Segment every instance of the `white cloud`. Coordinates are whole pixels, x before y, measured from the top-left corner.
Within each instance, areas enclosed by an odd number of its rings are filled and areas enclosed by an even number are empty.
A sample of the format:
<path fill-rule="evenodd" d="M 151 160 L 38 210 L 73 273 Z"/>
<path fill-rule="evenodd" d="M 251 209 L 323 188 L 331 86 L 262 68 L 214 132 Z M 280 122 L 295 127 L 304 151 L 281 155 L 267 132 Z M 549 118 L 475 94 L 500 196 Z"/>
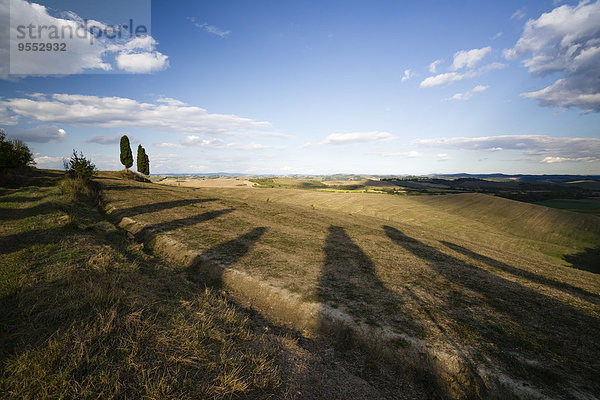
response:
<path fill-rule="evenodd" d="M 492 51 L 491 45 L 483 48 L 477 49 L 459 51 L 454 54 L 453 65 L 449 68 L 454 71 L 464 68 L 472 68 L 488 54 Z"/>
<path fill-rule="evenodd" d="M 223 30 L 215 26 L 207 24 L 208 23 L 200 23 L 195 21 L 197 20 L 193 17 L 188 17 L 187 19 L 192 22 L 195 26 L 209 33 L 220 37 L 225 37 L 227 36 L 232 32 L 228 30 Z"/>
<path fill-rule="evenodd" d="M 492 152 L 496 151 L 515 150 L 520 151 L 531 158 L 540 162 L 562 158 L 572 161 L 600 161 L 600 138 L 583 138 L 553 137 L 545 135 L 502 135 L 498 136 L 477 137 L 475 138 L 459 137 L 428 139 L 419 139 L 412 142 L 416 145 L 425 147 L 483 151 Z"/>
<path fill-rule="evenodd" d="M 507 59 L 512 60 L 530 55 L 522 63 L 533 76 L 544 76 L 556 73 L 563 75 L 552 84 L 542 89 L 522 94 L 525 98 L 536 99 L 543 106 L 575 107 L 588 111 L 600 112 L 600 28 L 600 1 L 593 2 L 583 1 L 576 6 L 564 5 L 543 14 L 538 18 L 527 21 L 523 33 L 513 48 L 504 50 L 504 55 Z"/>
<path fill-rule="evenodd" d="M 190 135 L 183 139 L 181 143 L 184 146 L 211 147 L 214 148 L 225 146 L 225 142 L 219 139 L 214 139 L 208 140 L 194 135 Z"/>
<path fill-rule="evenodd" d="M 511 15 L 510 19 L 519 20 L 523 19 L 525 17 L 526 13 L 525 14 L 526 8 L 527 7 L 523 7 L 519 9 L 518 9 Z"/>
<path fill-rule="evenodd" d="M 236 146 L 239 148 L 246 151 L 264 150 L 269 149 L 278 150 L 282 150 L 286 148 L 285 146 L 275 146 L 265 145 L 257 143 L 252 142 L 250 143 Z"/>
<path fill-rule="evenodd" d="M 437 157 L 439 161 L 445 161 L 449 159 L 450 159 L 449 155 L 445 153 L 439 153 L 435 156 Z"/>
<path fill-rule="evenodd" d="M 0 99 L 0 109 L 5 108 L 14 116 L 34 120 L 41 123 L 51 123 L 109 128 L 127 127 L 159 131 L 207 135 L 262 136 L 285 137 L 287 136 L 274 131 L 270 123 L 226 114 L 212 114 L 199 107 L 183 105 L 171 98 L 166 105 L 164 99 L 159 103 L 145 103 L 127 98 L 63 94 L 42 95 L 34 98 L 20 98 Z"/>
<path fill-rule="evenodd" d="M 500 31 L 497 33 L 492 37 L 491 36 L 491 40 L 493 40 L 497 39 L 503 35 L 503 33 L 504 32 Z"/>
<path fill-rule="evenodd" d="M 416 151 L 409 151 L 407 152 L 387 152 L 381 153 L 378 155 L 385 157 L 404 157 L 413 158 L 424 157 L 424 154 L 421 153 Z"/>
<path fill-rule="evenodd" d="M 574 107 L 580 108 L 586 110 L 593 110 L 600 113 L 600 92 L 596 93 L 581 93 L 586 88 L 578 86 L 573 80 L 565 79 L 559 79 L 553 84 L 541 90 L 533 92 L 522 93 L 522 97 L 538 100 L 541 106 L 558 106 L 567 108 Z"/>
<path fill-rule="evenodd" d="M 438 86 L 448 84 L 465 79 L 476 77 L 493 70 L 505 68 L 506 64 L 498 62 L 494 62 L 476 69 L 467 70 L 464 72 L 449 72 L 431 76 L 423 80 L 420 84 L 421 88 Z"/>
<path fill-rule="evenodd" d="M 63 168 L 63 157 L 43 156 L 34 157 L 34 162 L 38 168 L 59 169 Z"/>
<path fill-rule="evenodd" d="M 444 73 L 429 77 L 425 79 L 420 83 L 420 87 L 430 87 L 447 84 L 457 81 L 470 77 L 470 74 L 460 74 L 456 72 L 450 72 L 448 73 Z"/>
<path fill-rule="evenodd" d="M 66 137 L 66 132 L 64 129 L 53 126 L 41 125 L 33 128 L 22 131 L 13 132 L 13 133 L 8 134 L 12 137 L 22 140 L 26 142 L 44 143 L 53 142 L 59 142 L 63 141 Z"/>
<path fill-rule="evenodd" d="M 156 100 L 157 103 L 163 103 L 172 106 L 182 106 L 186 105 L 185 103 L 179 100 L 171 98 L 165 97 L 161 97 Z"/>
<path fill-rule="evenodd" d="M 471 90 L 464 93 L 457 93 L 452 96 L 449 100 L 467 100 L 471 98 L 475 93 L 483 92 L 489 88 L 489 86 L 477 85 Z"/>
<path fill-rule="evenodd" d="M 153 143 L 153 146 L 163 148 L 183 148 L 184 146 L 180 144 L 167 142 L 162 142 L 158 143 Z"/>
<path fill-rule="evenodd" d="M 404 72 L 404 76 L 402 77 L 401 81 L 404 82 L 408 80 L 414 76 L 414 74 L 410 69 L 406 69 Z"/>
<path fill-rule="evenodd" d="M 245 144 L 238 143 L 236 142 L 226 143 L 222 140 L 217 138 L 207 139 L 194 135 L 188 135 L 179 144 L 166 142 L 153 144 L 154 146 L 164 148 L 180 148 L 195 147 L 215 149 L 220 149 L 224 148 L 231 149 L 237 149 L 247 151 L 253 151 L 270 149 L 281 150 L 286 148 L 283 146 L 273 146 L 252 142 Z"/>
<path fill-rule="evenodd" d="M 159 52 L 154 51 L 152 52 L 136 53 L 126 52 L 122 52 L 116 57 L 117 65 L 123 71 L 135 73 L 148 73 L 157 72 L 166 69 L 169 65 L 168 58 L 169 57 Z"/>
<path fill-rule="evenodd" d="M 129 72 L 145 73 L 157 71 L 168 67 L 167 56 L 154 50 L 156 43 L 152 36 L 114 39 L 109 39 L 104 35 L 97 37 L 84 29 L 84 19 L 72 12 L 63 12 L 59 18 L 50 14 L 49 9 L 41 5 L 23 0 L 0 1 L 0 15 L 11 16 L 10 29 L 5 30 L 9 36 L 10 46 L 2 46 L 0 53 L 0 79 L 15 79 L 9 75 L 9 71 L 16 76 L 23 75 L 37 75 L 42 76 L 58 74 L 63 75 L 75 74 L 87 71 L 113 71 L 119 69 Z M 42 37 L 30 41 L 47 42 L 56 42 L 59 37 L 67 46 L 67 51 L 35 52 L 20 52 L 9 57 L 8 48 L 16 49 L 18 44 L 23 42 L 17 29 L 19 25 L 28 26 L 41 27 L 47 26 L 48 30 L 42 30 Z M 93 25 L 98 29 L 109 29 L 108 25 L 88 17 L 88 31 Z M 57 38 L 51 36 L 52 31 L 49 27 L 56 27 Z M 114 66 L 112 59 L 115 54 L 117 62 Z M 8 8 L 10 2 L 10 13 Z"/>
<path fill-rule="evenodd" d="M 581 157 L 577 158 L 559 157 L 545 157 L 541 162 L 541 163 L 545 163 L 552 164 L 550 163 L 572 162 L 594 162 L 598 161 L 598 157 Z"/>
<path fill-rule="evenodd" d="M 374 142 L 383 142 L 392 140 L 394 137 L 393 135 L 387 132 L 371 131 L 373 132 L 364 132 L 342 133 L 335 133 L 331 134 L 324 139 L 319 145 L 339 145 L 355 143 Z"/>
<path fill-rule="evenodd" d="M 437 66 L 443 61 L 438 59 L 438 60 L 433 61 L 429 66 L 429 71 L 432 73 L 436 73 L 437 71 Z"/>

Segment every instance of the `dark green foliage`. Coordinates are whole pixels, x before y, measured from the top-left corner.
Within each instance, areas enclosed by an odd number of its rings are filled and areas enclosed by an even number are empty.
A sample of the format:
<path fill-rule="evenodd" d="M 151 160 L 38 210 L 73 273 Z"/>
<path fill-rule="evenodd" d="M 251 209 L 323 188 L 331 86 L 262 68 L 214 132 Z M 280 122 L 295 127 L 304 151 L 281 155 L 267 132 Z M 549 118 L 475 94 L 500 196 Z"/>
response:
<path fill-rule="evenodd" d="M 4 130 L 0 129 L 0 172 L 8 169 L 25 167 L 33 164 L 33 157 L 31 152 L 26 144 L 19 140 L 5 140 L 6 136 Z"/>
<path fill-rule="evenodd" d="M 130 146 L 130 142 L 127 136 L 123 134 L 120 141 L 120 160 L 127 170 L 129 168 L 133 165 L 133 155 Z"/>
<path fill-rule="evenodd" d="M 146 153 L 144 148 L 140 145 L 138 145 L 137 160 L 137 171 L 146 175 L 149 175 L 149 159 Z"/>
<path fill-rule="evenodd" d="M 64 166 L 67 173 L 71 178 L 78 179 L 85 181 L 89 181 L 96 173 L 96 168 L 94 164 L 89 160 L 84 157 L 82 153 L 78 153 L 73 149 L 73 153 L 70 159 L 64 161 Z"/>
<path fill-rule="evenodd" d="M 150 174 L 149 159 L 148 155 L 144 152 L 145 160 L 144 168 L 144 172 L 142 172 L 146 175 L 148 175 Z"/>
<path fill-rule="evenodd" d="M 137 168 L 138 172 L 143 173 L 145 157 L 144 156 L 145 152 L 141 144 L 138 145 L 137 154 Z"/>

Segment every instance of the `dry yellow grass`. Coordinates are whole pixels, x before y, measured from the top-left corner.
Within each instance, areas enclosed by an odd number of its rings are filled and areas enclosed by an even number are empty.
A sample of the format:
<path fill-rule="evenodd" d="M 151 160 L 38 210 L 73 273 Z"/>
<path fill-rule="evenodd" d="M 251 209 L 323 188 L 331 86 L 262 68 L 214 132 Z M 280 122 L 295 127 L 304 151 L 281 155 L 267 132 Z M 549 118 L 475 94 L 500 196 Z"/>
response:
<path fill-rule="evenodd" d="M 179 188 L 121 181 L 105 174 L 100 180 L 105 188 L 105 198 L 116 219 L 131 218 L 138 224 L 140 237 L 151 238 L 160 235 L 181 244 L 202 260 L 208 260 L 225 268 L 242 272 L 311 303 L 321 304 L 350 317 L 358 325 L 370 326 L 426 343 L 429 349 L 458 355 L 475 376 L 488 369 L 537 387 L 546 394 L 570 397 L 576 392 L 597 394 L 600 390 L 595 379 L 600 351 L 596 338 L 600 332 L 600 279 L 597 274 L 572 268 L 560 257 L 598 244 L 600 235 L 596 217 L 573 214 L 481 195 L 414 197 L 345 193 L 327 193 L 273 189 L 215 188 Z M 186 271 L 192 279 L 202 279 L 192 262 Z M 476 382 L 482 397 L 489 395 L 484 384 Z"/>
<path fill-rule="evenodd" d="M 168 178 L 157 183 L 161 184 L 166 185 L 186 187 L 211 188 L 216 188 L 239 187 L 244 186 L 249 187 L 253 187 L 254 183 L 250 181 L 241 179 L 229 178 L 203 179 L 172 179 Z"/>
<path fill-rule="evenodd" d="M 376 381 L 385 380 L 388 373 L 361 369 L 365 358 L 351 355 L 341 357 L 324 342 L 302 337 L 298 332 L 272 325 L 250 310 L 240 307 L 223 290 L 203 286 L 189 279 L 188 273 L 172 267 L 148 253 L 140 243 L 132 241 L 86 201 L 74 202 L 61 194 L 58 184 L 61 174 L 41 171 L 34 182 L 17 189 L 0 189 L 0 397 L 8 399 L 93 398 L 241 398 L 383 398 L 387 389 L 402 398 L 423 398 L 422 392 L 398 382 L 376 387 L 357 375 Z M 133 195 L 147 184 L 129 181 L 122 186 L 124 195 Z"/>

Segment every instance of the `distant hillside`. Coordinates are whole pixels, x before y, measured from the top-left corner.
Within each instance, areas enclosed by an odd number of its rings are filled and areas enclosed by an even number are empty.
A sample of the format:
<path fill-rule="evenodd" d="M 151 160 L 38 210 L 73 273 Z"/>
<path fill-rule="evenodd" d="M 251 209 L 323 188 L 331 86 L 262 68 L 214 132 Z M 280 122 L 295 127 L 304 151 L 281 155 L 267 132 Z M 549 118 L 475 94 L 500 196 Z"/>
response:
<path fill-rule="evenodd" d="M 483 194 L 471 193 L 439 196 L 425 196 L 415 199 L 423 204 L 469 219 L 493 225 L 514 235 L 560 244 L 571 243 L 577 241 L 591 242 L 600 236 L 600 218 L 595 216 L 579 214 L 546 207 Z"/>

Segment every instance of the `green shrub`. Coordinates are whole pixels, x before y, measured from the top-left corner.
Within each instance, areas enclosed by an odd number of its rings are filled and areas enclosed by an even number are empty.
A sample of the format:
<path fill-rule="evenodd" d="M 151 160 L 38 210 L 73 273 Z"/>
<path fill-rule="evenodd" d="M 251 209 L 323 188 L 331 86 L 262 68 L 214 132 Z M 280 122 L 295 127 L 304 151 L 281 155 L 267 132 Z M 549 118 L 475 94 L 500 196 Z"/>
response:
<path fill-rule="evenodd" d="M 33 160 L 33 156 L 30 150 L 26 144 L 19 140 L 6 140 L 6 135 L 4 130 L 0 129 L 0 172 L 8 169 L 21 168 L 29 166 L 34 164 Z"/>
<path fill-rule="evenodd" d="M 78 153 L 73 149 L 73 154 L 69 160 L 64 160 L 64 166 L 68 176 L 72 178 L 82 180 L 80 181 L 86 182 L 90 180 L 96 173 L 96 167 L 91 161 L 84 157 L 82 153 Z"/>

